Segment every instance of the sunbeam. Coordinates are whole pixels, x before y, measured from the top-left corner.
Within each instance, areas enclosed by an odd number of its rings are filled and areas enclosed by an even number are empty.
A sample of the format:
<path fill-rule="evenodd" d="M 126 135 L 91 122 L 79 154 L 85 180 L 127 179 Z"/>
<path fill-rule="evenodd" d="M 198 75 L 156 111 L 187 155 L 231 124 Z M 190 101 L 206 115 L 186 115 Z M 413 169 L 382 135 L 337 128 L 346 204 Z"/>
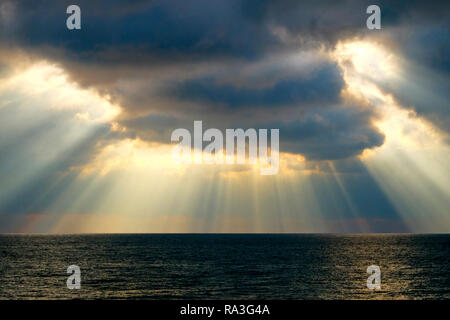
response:
<path fill-rule="evenodd" d="M 446 231 L 450 223 L 448 212 L 450 204 L 450 180 L 448 176 L 450 169 L 450 148 L 437 128 L 424 118 L 420 118 L 415 112 L 404 106 L 399 105 L 392 95 L 383 91 L 379 84 L 389 83 L 391 87 L 401 86 L 401 74 L 405 75 L 408 70 L 398 69 L 406 63 L 399 65 L 392 62 L 401 60 L 379 47 L 360 42 L 338 45 L 336 53 L 345 74 L 346 80 L 352 93 L 368 99 L 380 115 L 380 119 L 375 123 L 386 136 L 385 143 L 380 148 L 366 152 L 361 158 L 373 177 L 384 191 L 411 230 L 417 232 L 430 232 L 434 230 Z M 422 88 L 421 96 L 436 97 L 434 93 Z M 429 104 L 433 104 L 434 99 L 430 99 Z"/>

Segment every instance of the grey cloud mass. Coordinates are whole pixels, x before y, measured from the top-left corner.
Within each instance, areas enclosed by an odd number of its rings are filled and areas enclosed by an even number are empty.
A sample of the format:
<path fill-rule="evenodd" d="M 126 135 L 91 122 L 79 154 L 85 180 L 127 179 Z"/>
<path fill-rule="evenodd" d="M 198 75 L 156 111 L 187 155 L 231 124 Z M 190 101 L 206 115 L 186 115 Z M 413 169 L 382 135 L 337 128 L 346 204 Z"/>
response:
<path fill-rule="evenodd" d="M 365 26 L 367 4 L 379 4 L 383 13 L 383 33 L 390 36 L 375 35 L 380 39 L 390 39 L 386 45 L 397 43 L 396 50 L 412 64 L 429 70 L 428 84 L 416 83 L 417 87 L 430 89 L 415 94 L 411 83 L 386 88 L 408 107 L 427 117 L 448 133 L 448 56 L 449 5 L 447 1 L 340 1 L 212 1 L 206 0 L 184 1 L 111 1 L 107 3 L 78 0 L 83 15 L 82 30 L 73 33 L 65 28 L 65 9 L 70 1 L 18 1 L 7 1 L 1 8 L 2 15 L 10 17 L 3 26 L 1 48 L 19 48 L 37 59 L 44 58 L 61 65 L 75 82 L 112 97 L 123 109 L 117 122 L 128 128 L 126 136 L 139 137 L 147 141 L 168 142 L 171 130 L 177 127 L 191 127 L 193 120 L 203 120 L 208 127 L 248 127 L 278 126 L 281 131 L 281 150 L 305 155 L 309 159 L 338 159 L 355 156 L 383 144 L 384 136 L 373 124 L 376 114 L 367 106 L 342 99 L 341 92 L 345 87 L 342 73 L 328 53 L 338 41 L 372 35 Z M 296 56 L 305 59 L 301 65 L 290 64 L 289 59 Z"/>

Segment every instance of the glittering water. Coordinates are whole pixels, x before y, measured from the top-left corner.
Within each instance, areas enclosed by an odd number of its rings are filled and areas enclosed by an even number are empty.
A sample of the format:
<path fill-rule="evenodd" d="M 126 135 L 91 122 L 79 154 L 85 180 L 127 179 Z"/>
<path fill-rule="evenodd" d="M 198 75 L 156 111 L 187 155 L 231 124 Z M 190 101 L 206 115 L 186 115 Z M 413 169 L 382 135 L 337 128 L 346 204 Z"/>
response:
<path fill-rule="evenodd" d="M 0 235 L 0 299 L 60 299 L 75 298 L 86 299 L 109 298 L 132 299 L 437 299 L 450 299 L 450 235 L 68 235 L 52 236 L 22 235 Z M 382 289 L 376 292 L 366 289 L 367 267 L 374 264 L 380 266 L 382 274 Z M 82 279 L 81 290 L 70 290 L 66 288 L 67 267 L 74 264 L 80 266 Z"/>

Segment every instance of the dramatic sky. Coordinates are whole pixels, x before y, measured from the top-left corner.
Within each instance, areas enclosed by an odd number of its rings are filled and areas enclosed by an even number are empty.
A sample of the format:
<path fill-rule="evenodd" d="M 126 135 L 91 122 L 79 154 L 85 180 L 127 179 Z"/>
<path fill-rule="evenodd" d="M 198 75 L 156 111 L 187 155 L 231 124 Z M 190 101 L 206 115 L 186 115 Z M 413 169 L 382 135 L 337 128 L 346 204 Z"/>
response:
<path fill-rule="evenodd" d="M 164 0 L 52 1 L 0 0 L 0 232 L 41 232 L 56 233 L 103 232 L 450 232 L 450 1 L 323 1 Z M 172 161 L 171 132 L 177 128 L 192 129 L 194 120 L 203 120 L 203 128 L 280 128 L 280 169 L 277 175 L 261 176 L 259 165 L 177 164 Z M 71 4 L 80 5 L 82 13 L 82 30 L 68 30 L 66 8 Z M 368 30 L 366 9 L 371 3 L 381 6 L 381 30 Z"/>

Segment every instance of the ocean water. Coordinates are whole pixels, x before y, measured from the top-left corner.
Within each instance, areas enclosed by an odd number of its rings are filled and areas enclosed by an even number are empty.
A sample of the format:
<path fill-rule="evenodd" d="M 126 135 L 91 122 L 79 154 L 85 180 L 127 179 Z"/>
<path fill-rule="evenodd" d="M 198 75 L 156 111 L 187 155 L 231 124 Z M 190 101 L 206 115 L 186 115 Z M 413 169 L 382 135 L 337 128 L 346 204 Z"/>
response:
<path fill-rule="evenodd" d="M 0 299 L 238 299 L 450 299 L 450 235 L 242 235 L 165 235 L 0 235 Z M 367 289 L 366 283 L 368 276 L 366 270 L 369 265 L 378 265 L 381 270 L 381 290 L 373 291 Z M 70 290 L 65 286 L 68 276 L 66 272 L 69 265 L 78 265 L 81 269 L 81 290 Z"/>

